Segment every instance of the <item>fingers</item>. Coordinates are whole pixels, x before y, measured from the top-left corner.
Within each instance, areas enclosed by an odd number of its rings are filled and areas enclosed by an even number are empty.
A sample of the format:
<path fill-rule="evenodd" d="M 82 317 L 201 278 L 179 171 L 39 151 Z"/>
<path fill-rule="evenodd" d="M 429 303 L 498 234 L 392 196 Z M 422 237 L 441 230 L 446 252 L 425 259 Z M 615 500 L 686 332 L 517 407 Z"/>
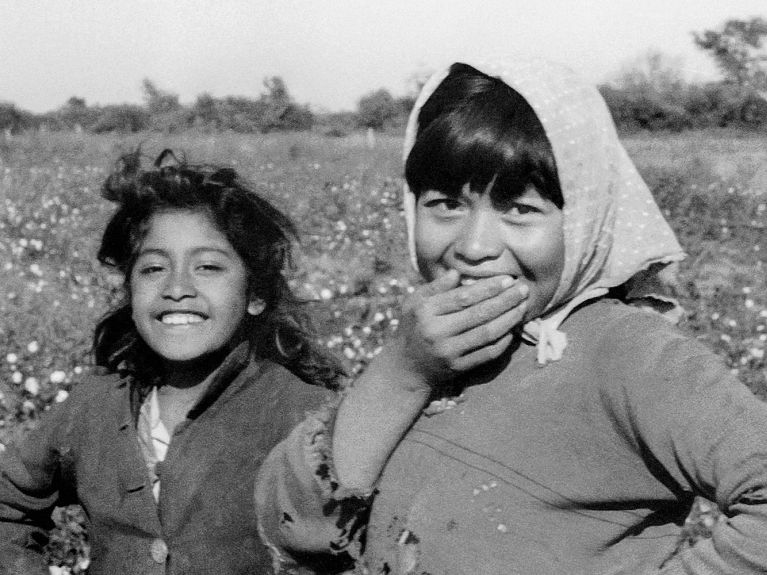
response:
<path fill-rule="evenodd" d="M 511 332 L 523 319 L 527 306 L 526 301 L 488 321 L 480 323 L 475 327 L 456 335 L 441 340 L 441 352 L 444 357 L 453 358 L 453 363 L 463 360 L 471 361 L 475 358 L 487 357 L 493 359 L 502 353 L 511 341 Z"/>
<path fill-rule="evenodd" d="M 412 366 L 412 371 L 423 376 L 424 381 L 438 381 L 500 356 L 513 340 L 512 329 L 522 322 L 527 309 L 526 299 L 530 288 L 523 282 L 516 281 L 510 276 L 497 276 L 480 280 L 470 285 L 459 286 L 459 274 L 450 272 L 421 288 L 403 302 L 400 330 L 402 363 Z"/>
<path fill-rule="evenodd" d="M 453 371 L 458 372 L 468 371 L 488 362 L 497 359 L 507 349 L 512 342 L 514 337 L 513 333 L 507 333 L 506 335 L 491 344 L 482 347 L 455 359 L 452 366 Z"/>
<path fill-rule="evenodd" d="M 499 275 L 477 281 L 473 284 L 433 292 L 432 303 L 435 314 L 440 315 L 454 313 L 475 305 L 483 301 L 496 296 L 509 289 L 516 281 L 509 275 Z M 453 286 L 457 286 L 458 280 L 457 276 Z"/>
<path fill-rule="evenodd" d="M 521 321 L 525 308 L 519 308 L 526 299 L 529 289 L 525 284 L 518 284 L 499 293 L 454 313 L 439 315 L 439 321 L 432 324 L 434 328 L 439 330 L 435 335 L 454 336 L 484 326 L 490 331 L 495 324 L 493 320 L 500 320 L 505 325 L 508 320 Z M 495 336 L 500 337 L 501 333 Z"/>
<path fill-rule="evenodd" d="M 460 277 L 460 274 L 455 270 L 450 269 L 448 272 L 429 283 L 424 285 L 418 289 L 417 293 L 423 297 L 429 297 L 446 292 L 458 286 Z"/>

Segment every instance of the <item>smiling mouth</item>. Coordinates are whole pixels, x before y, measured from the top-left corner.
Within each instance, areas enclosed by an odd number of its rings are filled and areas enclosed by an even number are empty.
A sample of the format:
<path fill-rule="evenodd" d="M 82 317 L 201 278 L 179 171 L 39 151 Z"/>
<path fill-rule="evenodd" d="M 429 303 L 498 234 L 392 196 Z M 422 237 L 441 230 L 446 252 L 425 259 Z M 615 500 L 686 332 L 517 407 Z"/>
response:
<path fill-rule="evenodd" d="M 187 312 L 165 312 L 158 317 L 158 320 L 165 325 L 171 325 L 175 326 L 197 324 L 203 322 L 207 317 L 199 313 Z"/>

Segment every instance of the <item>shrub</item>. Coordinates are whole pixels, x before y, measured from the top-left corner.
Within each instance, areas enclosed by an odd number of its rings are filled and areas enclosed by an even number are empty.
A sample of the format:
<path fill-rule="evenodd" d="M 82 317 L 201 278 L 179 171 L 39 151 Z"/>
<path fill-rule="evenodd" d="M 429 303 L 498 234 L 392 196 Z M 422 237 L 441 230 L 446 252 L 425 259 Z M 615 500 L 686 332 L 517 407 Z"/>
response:
<path fill-rule="evenodd" d="M 15 104 L 7 102 L 0 102 L 0 131 L 8 130 L 12 133 L 18 133 L 34 126 L 36 121 L 31 113 L 18 109 Z"/>
<path fill-rule="evenodd" d="M 145 130 L 149 127 L 151 118 L 149 113 L 139 106 L 128 104 L 106 106 L 102 109 L 97 121 L 91 128 L 93 132 L 98 133 L 114 132 L 133 133 Z"/>

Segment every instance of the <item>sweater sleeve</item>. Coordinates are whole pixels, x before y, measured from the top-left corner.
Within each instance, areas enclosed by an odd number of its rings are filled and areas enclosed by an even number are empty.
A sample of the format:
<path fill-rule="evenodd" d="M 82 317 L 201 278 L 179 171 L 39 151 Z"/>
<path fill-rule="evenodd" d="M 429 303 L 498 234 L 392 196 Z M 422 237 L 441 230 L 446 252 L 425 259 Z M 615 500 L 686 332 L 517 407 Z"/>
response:
<path fill-rule="evenodd" d="M 65 449 L 64 431 L 71 420 L 72 401 L 68 400 L 45 413 L 36 427 L 31 431 L 19 432 L 0 453 L 0 573 L 32 575 L 49 573 L 43 555 L 48 539 L 48 533 L 52 526 L 51 514 L 54 507 L 63 504 L 62 476 L 66 474 L 62 471 L 61 460 Z"/>
<path fill-rule="evenodd" d="M 256 481 L 255 498 L 260 536 L 272 553 L 275 573 L 305 573 L 305 567 L 316 573 L 336 573 L 352 568 L 360 553 L 360 538 L 366 524 L 371 494 L 356 493 L 343 487 L 337 480 L 332 460 L 330 432 L 336 408 L 328 406 L 310 414 L 292 431 L 289 436 L 274 448 L 262 465 Z"/>
<path fill-rule="evenodd" d="M 611 337 L 603 357 L 617 357 L 618 346 L 632 350 L 619 367 L 602 365 L 608 371 L 618 374 L 609 395 L 609 402 L 619 429 L 641 455 L 650 471 L 674 492 L 701 495 L 716 502 L 723 515 L 711 527 L 711 537 L 679 545 L 676 552 L 661 565 L 642 572 L 670 575 L 735 574 L 767 573 L 767 410 L 767 406 L 738 381 L 720 359 L 697 342 L 663 326 L 653 325 L 648 330 L 643 318 L 637 322 L 627 322 L 618 329 L 618 337 Z"/>

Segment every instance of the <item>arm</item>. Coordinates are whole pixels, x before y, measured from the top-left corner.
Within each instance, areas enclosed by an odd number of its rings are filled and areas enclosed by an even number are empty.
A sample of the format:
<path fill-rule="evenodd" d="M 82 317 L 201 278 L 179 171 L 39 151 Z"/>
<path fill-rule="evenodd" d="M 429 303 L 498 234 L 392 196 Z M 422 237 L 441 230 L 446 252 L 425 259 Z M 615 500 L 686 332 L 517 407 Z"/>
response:
<path fill-rule="evenodd" d="M 273 554 L 275 573 L 291 572 L 299 566 L 310 567 L 322 572 L 342 571 L 359 557 L 360 549 L 359 538 L 366 521 L 368 502 L 372 493 L 359 492 L 345 488 L 339 483 L 330 452 L 330 437 L 336 405 L 329 405 L 311 414 L 271 451 L 262 464 L 255 482 L 255 504 L 260 538 Z"/>
<path fill-rule="evenodd" d="M 398 335 L 372 363 L 345 394 L 337 411 L 330 408 L 312 415 L 294 430 L 289 437 L 274 449 L 262 466 L 256 485 L 256 504 L 261 536 L 281 564 L 290 565 L 299 554 L 328 552 L 353 558 L 358 554 L 357 540 L 366 520 L 367 503 L 374 493 L 374 484 L 394 447 L 418 416 L 439 383 L 500 355 L 512 341 L 511 331 L 524 314 L 526 291 L 510 285 L 507 277 L 489 278 L 471 286 L 457 287 L 458 275 L 453 272 L 419 290 L 405 303 Z"/>
<path fill-rule="evenodd" d="M 720 359 L 693 340 L 670 334 L 671 328 L 648 330 L 631 323 L 621 326 L 619 333 L 607 347 L 605 358 L 613 354 L 608 346 L 631 341 L 632 354 L 616 374 L 622 383 L 610 397 L 610 405 L 617 421 L 628 437 L 633 438 L 638 452 L 643 454 L 650 469 L 662 467 L 661 476 L 666 475 L 675 489 L 704 496 L 716 503 L 723 513 L 723 518 L 712 526 L 711 537 L 683 545 L 662 566 L 648 567 L 647 573 L 678 574 L 746 574 L 767 572 L 767 411 L 767 405 L 756 398 L 730 372 Z"/>
<path fill-rule="evenodd" d="M 37 427 L 11 441 L 0 454 L 0 572 L 15 574 L 47 574 L 48 570 L 43 557 L 44 548 L 48 540 L 48 532 L 52 526 L 51 513 L 54 507 L 59 504 L 59 491 L 56 483 L 60 473 L 58 449 L 54 447 L 60 445 L 59 433 L 68 411 L 65 405 L 57 405 L 52 411 L 45 414 Z"/>
<path fill-rule="evenodd" d="M 333 436 L 333 451 L 336 468 L 341 482 L 348 487 L 364 491 L 372 488 L 393 450 L 441 384 L 464 372 L 498 357 L 506 350 L 513 338 L 512 330 L 521 320 L 526 308 L 527 285 L 514 286 L 509 276 L 492 277 L 469 286 L 456 287 L 459 279 L 456 272 L 452 271 L 415 293 L 403 306 L 402 321 L 398 335 L 368 367 L 351 388 L 339 408 Z"/>

